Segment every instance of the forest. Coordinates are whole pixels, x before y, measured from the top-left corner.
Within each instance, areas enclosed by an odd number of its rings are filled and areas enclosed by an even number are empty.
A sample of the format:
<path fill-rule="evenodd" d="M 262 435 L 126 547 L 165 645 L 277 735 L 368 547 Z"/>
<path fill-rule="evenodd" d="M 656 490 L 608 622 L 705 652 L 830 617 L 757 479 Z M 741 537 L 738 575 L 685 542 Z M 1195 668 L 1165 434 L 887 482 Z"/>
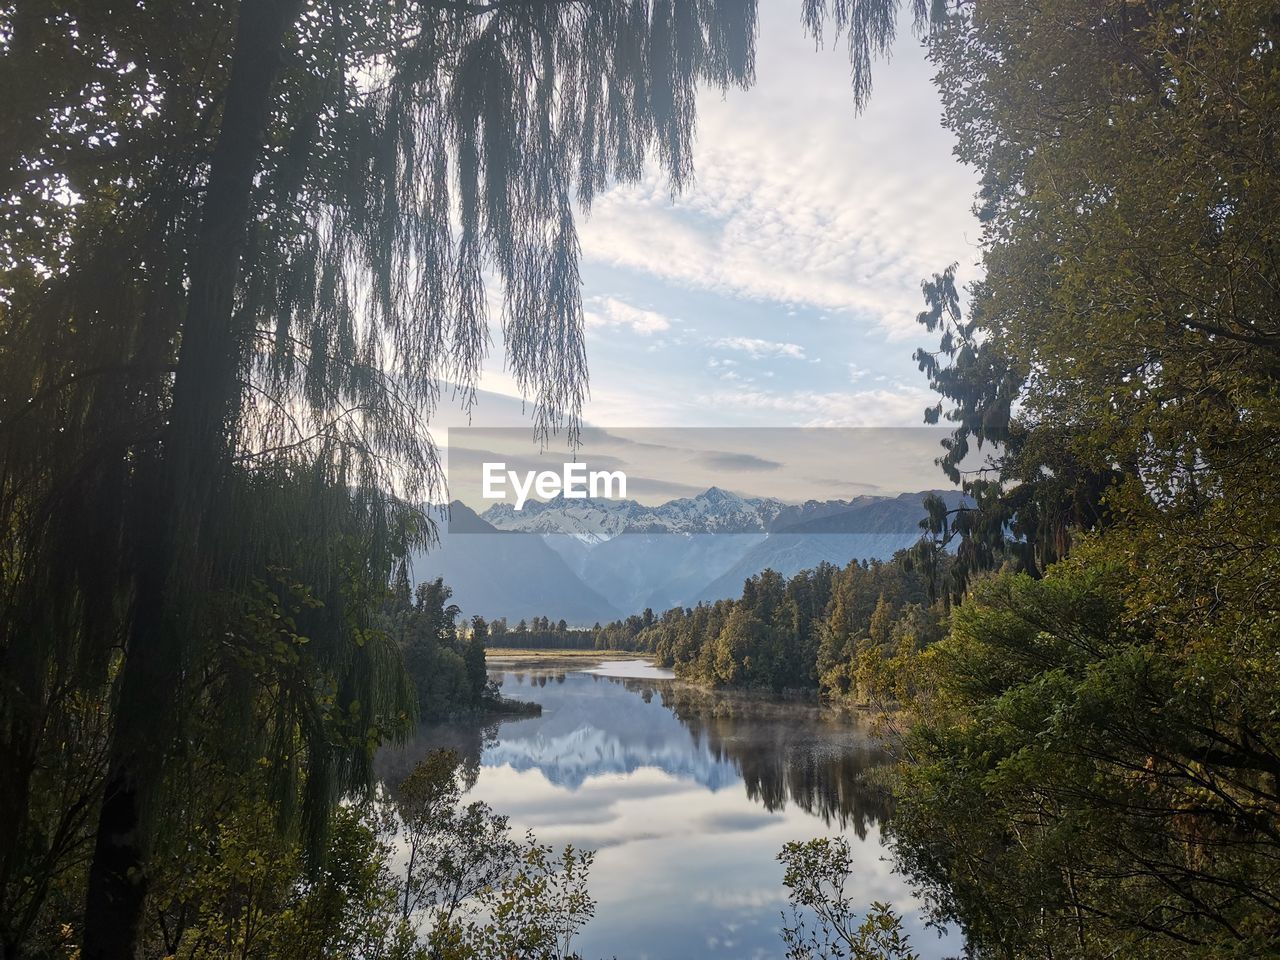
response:
<path fill-rule="evenodd" d="M 948 599 L 937 595 L 938 582 L 953 563 L 948 553 L 940 553 L 931 576 L 922 575 L 916 556 L 928 548 L 924 543 L 915 550 L 901 553 L 891 561 L 853 561 L 842 569 L 827 563 L 787 578 L 770 569 L 748 579 L 739 598 L 654 614 L 651 610 L 580 633 L 593 640 L 595 649 L 651 652 L 659 664 L 674 668 L 678 677 L 707 685 L 785 693 L 818 693 L 827 703 L 897 703 L 891 686 L 886 686 L 888 674 L 942 637 L 950 609 Z"/>
<path fill-rule="evenodd" d="M 493 327 L 538 437 L 573 435 L 588 388 L 577 226 L 601 191 L 660 172 L 675 199 L 692 178 L 698 90 L 747 90 L 756 79 L 754 2 L 217 0 L 99 3 L 24 0 L 0 5 L 0 816 L 0 953 L 6 958 L 564 958 L 591 912 L 590 853 L 515 837 L 503 817 L 463 798 L 467 774 L 454 754 L 434 754 L 396 783 L 379 782 L 374 757 L 422 719 L 492 706 L 483 655 L 489 623 L 459 624 L 442 581 L 410 589 L 405 559 L 436 535 L 423 503 L 444 502 L 439 455 L 429 429 L 445 398 L 473 398 Z M 912 0 L 800 0 L 795 28 L 848 49 L 851 111 L 869 102 L 873 70 L 909 26 L 926 46 L 957 157 L 980 174 L 978 267 L 941 264 L 925 282 L 918 367 L 935 397 L 923 418 L 953 428 L 938 465 L 973 505 L 931 504 L 917 548 L 889 562 L 752 578 L 739 599 L 600 628 L 607 646 L 641 645 L 691 679 L 890 706 L 885 736 L 897 757 L 888 834 L 894 859 L 938 921 L 959 926 L 974 957 L 1159 959 L 1280 956 L 1280 47 L 1280 12 L 1271 0 Z M 790 957 L 914 958 L 887 904 L 857 916 L 840 892 L 850 862 L 839 840 L 784 849 Z M 537 637 L 567 633 L 543 617 Z"/>
<path fill-rule="evenodd" d="M 495 618 L 480 628 L 487 632 L 486 646 L 493 648 L 538 649 L 605 649 L 599 646 L 597 639 L 599 625 L 591 629 L 569 627 L 563 618 L 555 622 L 546 617 L 535 616 L 527 621 L 523 619 L 511 627 L 505 618 Z"/>

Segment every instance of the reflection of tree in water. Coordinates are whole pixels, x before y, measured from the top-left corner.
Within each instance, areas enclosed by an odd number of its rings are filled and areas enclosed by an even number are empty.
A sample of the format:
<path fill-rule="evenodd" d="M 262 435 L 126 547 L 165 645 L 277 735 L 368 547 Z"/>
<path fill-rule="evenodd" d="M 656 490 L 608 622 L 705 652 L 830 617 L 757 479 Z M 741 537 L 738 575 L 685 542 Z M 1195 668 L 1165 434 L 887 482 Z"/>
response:
<path fill-rule="evenodd" d="M 499 720 L 463 719 L 420 724 L 404 743 L 382 748 L 375 757 L 375 778 L 391 791 L 408 776 L 419 762 L 435 749 L 451 749 L 462 759 L 459 769 L 466 789 L 470 789 L 477 781 L 484 747 L 496 741 Z"/>
<path fill-rule="evenodd" d="M 561 672 L 554 674 L 547 672 L 538 672 L 531 676 L 521 669 L 510 674 L 517 684 L 527 684 L 531 687 L 545 688 L 550 681 L 562 685 L 565 681 L 565 673 Z"/>
<path fill-rule="evenodd" d="M 700 689 L 682 683 L 624 680 L 626 687 L 649 700 L 656 690 L 663 704 L 689 729 L 696 742 L 705 743 L 717 759 L 730 761 L 742 774 L 748 797 L 771 811 L 784 809 L 788 801 L 842 829 L 852 828 L 860 839 L 865 839 L 868 829 L 885 820 L 890 812 L 890 799 L 884 782 L 878 775 L 890 757 L 865 730 L 809 704 L 772 702 L 737 694 Z"/>
<path fill-rule="evenodd" d="M 706 749 L 717 762 L 731 764 L 743 779 L 748 797 L 771 812 L 784 809 L 789 801 L 829 824 L 853 830 L 860 839 L 889 815 L 889 795 L 881 777 L 888 756 L 866 729 L 805 702 L 781 703 L 738 693 L 700 689 L 677 681 L 591 676 L 596 683 L 619 684 L 647 704 L 669 711 L 692 736 L 691 749 Z M 462 759 L 462 770 L 468 788 L 476 782 L 485 746 L 498 742 L 499 724 L 508 718 L 469 719 L 422 724 L 403 745 L 380 750 L 375 768 L 379 779 L 389 786 L 397 785 L 430 750 L 443 747 L 456 751 Z M 564 669 L 507 673 L 512 683 L 503 693 L 519 698 L 521 684 L 533 689 L 566 682 Z"/>

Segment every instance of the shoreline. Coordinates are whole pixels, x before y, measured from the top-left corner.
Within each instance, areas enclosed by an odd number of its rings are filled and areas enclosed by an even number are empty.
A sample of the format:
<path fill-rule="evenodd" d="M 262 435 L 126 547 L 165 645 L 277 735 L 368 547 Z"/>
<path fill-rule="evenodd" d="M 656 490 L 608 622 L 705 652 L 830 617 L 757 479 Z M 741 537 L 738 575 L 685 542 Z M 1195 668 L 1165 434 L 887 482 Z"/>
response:
<path fill-rule="evenodd" d="M 485 647 L 486 661 L 495 660 L 540 660 L 591 659 L 631 659 L 653 661 L 655 655 L 641 651 L 547 648 Z"/>
<path fill-rule="evenodd" d="M 676 675 L 667 681 L 710 694 L 730 695 L 748 702 L 781 707 L 802 707 L 818 711 L 828 717 L 855 725 L 876 727 L 901 715 L 901 709 L 846 702 L 821 700 L 816 690 L 805 688 L 789 688 L 779 691 L 756 687 L 726 687 Z M 561 648 L 500 648 L 486 648 L 486 663 L 495 666 L 530 665 L 548 665 L 613 660 L 633 660 L 656 664 L 656 655 L 645 651 L 571 649 Z"/>

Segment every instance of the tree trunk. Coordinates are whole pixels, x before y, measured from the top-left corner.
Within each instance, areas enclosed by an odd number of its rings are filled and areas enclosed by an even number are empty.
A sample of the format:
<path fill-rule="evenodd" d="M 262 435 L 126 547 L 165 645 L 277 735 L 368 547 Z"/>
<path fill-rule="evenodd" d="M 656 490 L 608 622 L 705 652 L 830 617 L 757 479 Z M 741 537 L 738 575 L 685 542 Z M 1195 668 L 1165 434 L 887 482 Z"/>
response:
<path fill-rule="evenodd" d="M 173 390 L 173 404 L 162 452 L 141 495 L 146 508 L 136 561 L 133 615 L 123 664 L 112 749 L 87 889 L 83 960 L 126 960 L 137 955 L 146 891 L 147 826 L 162 778 L 165 757 L 175 736 L 187 662 L 186 647 L 194 641 L 192 625 L 184 615 L 209 566 L 201 548 L 202 527 L 229 453 L 244 335 L 235 327 L 234 300 L 249 220 L 253 177 L 258 173 L 274 83 L 279 70 L 284 37 L 296 16 L 301 0 L 243 0 L 239 11 L 232 62 L 218 138 L 212 154 L 195 255 L 189 266 L 190 290 Z"/>

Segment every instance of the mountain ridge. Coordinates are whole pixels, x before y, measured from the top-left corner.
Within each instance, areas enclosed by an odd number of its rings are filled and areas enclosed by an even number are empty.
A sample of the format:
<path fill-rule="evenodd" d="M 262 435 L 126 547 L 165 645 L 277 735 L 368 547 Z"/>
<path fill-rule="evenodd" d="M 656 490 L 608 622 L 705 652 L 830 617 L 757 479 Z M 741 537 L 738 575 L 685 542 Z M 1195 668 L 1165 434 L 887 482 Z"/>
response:
<path fill-rule="evenodd" d="M 478 515 L 497 530 L 593 537 L 601 540 L 622 534 L 671 533 L 885 532 L 883 516 L 873 530 L 856 530 L 858 517 L 870 516 L 869 509 L 890 504 L 917 503 L 929 494 L 956 498 L 956 491 L 932 490 L 881 496 L 862 495 L 848 500 L 809 500 L 802 503 L 788 503 L 775 498 L 744 497 L 713 486 L 693 497 L 676 498 L 651 508 L 632 499 L 620 500 L 557 497 L 544 501 L 529 500 L 519 512 L 509 502 L 496 503 Z M 903 518 L 903 532 L 916 532 L 923 513 L 913 519 Z M 840 529 L 824 529 L 824 523 L 837 514 L 846 516 Z M 900 511 L 888 515 L 901 518 Z"/>
<path fill-rule="evenodd" d="M 659 610 L 737 596 L 745 579 L 769 568 L 788 576 L 824 562 L 842 565 L 854 560 L 885 560 L 919 540 L 924 498 L 933 493 L 953 506 L 963 500 L 957 491 L 936 490 L 789 504 L 774 498 L 748 498 L 713 487 L 696 496 L 677 498 L 651 508 L 632 500 L 557 499 L 527 502 L 521 512 L 504 502 L 479 513 L 455 500 L 438 548 L 414 557 L 415 580 L 443 576 L 465 613 L 516 620 L 543 615 L 587 627 L 651 608 Z"/>

